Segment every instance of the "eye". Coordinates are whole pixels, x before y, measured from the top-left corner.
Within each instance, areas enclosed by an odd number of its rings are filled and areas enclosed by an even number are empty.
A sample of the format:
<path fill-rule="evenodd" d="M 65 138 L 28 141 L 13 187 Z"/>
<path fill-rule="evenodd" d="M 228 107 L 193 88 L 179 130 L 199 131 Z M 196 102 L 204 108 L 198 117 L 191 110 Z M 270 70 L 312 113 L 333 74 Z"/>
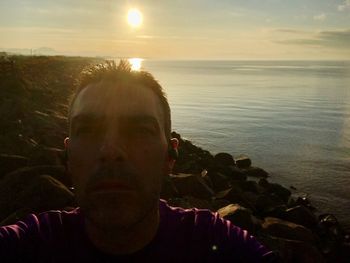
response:
<path fill-rule="evenodd" d="M 153 127 L 149 127 L 143 126 L 144 127 L 140 127 L 139 130 L 140 132 L 148 134 L 153 134 L 151 135 L 155 134 L 155 129 Z"/>
<path fill-rule="evenodd" d="M 157 131 L 153 126 L 149 125 L 134 125 L 136 126 L 132 126 L 127 129 L 129 134 L 135 135 L 138 136 L 152 136 L 156 135 Z"/>
<path fill-rule="evenodd" d="M 76 135 L 80 135 L 85 134 L 91 132 L 91 127 L 85 125 L 81 125 L 77 127 L 75 133 Z"/>
<path fill-rule="evenodd" d="M 85 125 L 80 125 L 76 128 L 75 135 L 79 136 L 86 135 L 96 135 L 101 132 L 101 127 L 96 127 L 95 125 L 91 125 L 83 124 Z"/>

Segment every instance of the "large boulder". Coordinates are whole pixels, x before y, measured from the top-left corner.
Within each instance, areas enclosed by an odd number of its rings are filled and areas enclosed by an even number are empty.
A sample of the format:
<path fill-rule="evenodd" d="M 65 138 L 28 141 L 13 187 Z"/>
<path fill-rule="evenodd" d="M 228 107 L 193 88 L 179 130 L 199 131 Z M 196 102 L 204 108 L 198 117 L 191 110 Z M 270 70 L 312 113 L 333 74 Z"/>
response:
<path fill-rule="evenodd" d="M 267 173 L 264 169 L 257 167 L 249 167 L 241 170 L 245 173 L 245 175 L 249 177 L 249 176 L 254 177 L 261 178 L 265 178 L 269 176 L 268 171 Z"/>
<path fill-rule="evenodd" d="M 274 195 L 279 197 L 283 202 L 287 203 L 291 195 L 291 191 L 288 189 L 278 184 L 274 183 L 269 183 L 265 178 L 261 178 L 263 179 L 260 179 L 258 184 L 263 188 L 270 194 L 274 194 Z"/>
<path fill-rule="evenodd" d="M 265 216 L 267 215 L 273 210 L 277 207 L 279 207 L 285 203 L 275 196 L 268 193 L 263 193 L 265 194 L 259 194 L 254 204 L 257 210 L 261 215 Z"/>
<path fill-rule="evenodd" d="M 230 182 L 228 176 L 225 175 L 219 172 L 218 172 L 211 170 L 210 169 L 207 175 L 209 177 L 212 184 L 212 188 L 217 192 L 218 191 L 224 190 L 230 187 Z"/>
<path fill-rule="evenodd" d="M 250 168 L 252 163 L 250 158 L 248 156 L 244 155 L 241 155 L 236 158 L 235 157 L 235 162 L 238 168 L 242 169 L 246 169 Z"/>
<path fill-rule="evenodd" d="M 237 185 L 238 185 L 241 190 L 251 192 L 258 194 L 263 193 L 263 189 L 259 186 L 257 182 L 248 180 L 249 181 L 243 181 L 235 183 L 232 184 Z"/>
<path fill-rule="evenodd" d="M 227 165 L 229 166 L 216 166 L 211 168 L 210 171 L 213 172 L 219 173 L 225 176 L 230 180 L 237 181 L 235 180 L 242 181 L 246 180 L 247 176 L 241 170 L 235 166 L 231 165 Z"/>
<path fill-rule="evenodd" d="M 0 179 L 8 173 L 13 171 L 19 168 L 27 166 L 28 162 L 28 158 L 24 157 L 25 156 L 14 155 L 4 154 L 0 154 Z"/>
<path fill-rule="evenodd" d="M 3 179 L 6 180 L 13 180 L 13 178 L 24 178 L 20 180 L 28 180 L 32 177 L 39 175 L 41 175 L 46 174 L 51 176 L 62 183 L 69 188 L 72 186 L 72 179 L 66 171 L 65 167 L 61 165 L 40 165 L 36 166 L 30 166 L 21 168 L 14 171 L 6 175 Z"/>
<path fill-rule="evenodd" d="M 200 174 L 172 174 L 171 173 L 170 178 L 175 186 L 180 196 L 192 196 L 198 198 L 204 199 L 211 200 L 214 195 L 214 191 L 210 188 Z"/>
<path fill-rule="evenodd" d="M 281 262 L 286 263 L 322 263 L 326 262 L 322 254 L 318 250 L 315 246 L 307 242 L 271 236 L 266 236 L 258 238 L 262 243 L 272 250 L 276 251 L 280 256 Z M 331 262 L 340 262 L 338 261 L 328 261 Z"/>
<path fill-rule="evenodd" d="M 39 145 L 38 144 L 33 151 L 30 156 L 30 165 L 32 166 L 47 165 L 53 165 L 55 166 L 64 165 L 64 159 L 65 151 L 61 149 L 52 147 L 48 147 Z"/>
<path fill-rule="evenodd" d="M 59 181 L 48 175 L 39 175 L 30 177 L 17 174 L 17 176 L 7 177 L 0 181 L 0 221 L 6 218 L 11 214 L 17 211 L 17 210 L 26 209 L 38 212 L 53 209 L 61 209 L 67 206 L 74 206 L 74 194 L 65 186 Z"/>
<path fill-rule="evenodd" d="M 307 208 L 301 205 L 295 207 L 287 209 L 284 214 L 283 219 L 297 224 L 302 225 L 308 228 L 313 228 L 317 227 L 318 221 L 316 216 Z"/>
<path fill-rule="evenodd" d="M 228 153 L 221 152 L 221 153 L 216 154 L 214 157 L 215 163 L 218 165 L 224 166 L 235 165 L 235 162 L 232 155 Z"/>
<path fill-rule="evenodd" d="M 286 239 L 302 241 L 310 243 L 315 243 L 315 237 L 312 231 L 301 225 L 300 225 L 287 221 L 277 218 L 270 217 L 266 217 L 263 222 L 262 227 L 263 232 L 269 235 L 281 238 L 285 238 Z"/>
<path fill-rule="evenodd" d="M 239 205 L 240 204 L 230 204 L 230 205 L 223 207 L 217 211 L 221 217 L 230 221 L 235 225 L 240 227 L 241 228 L 246 230 L 251 233 L 255 233 L 255 227 L 254 223 L 252 219 L 252 212 L 248 209 Z"/>
<path fill-rule="evenodd" d="M 254 206 L 245 196 L 244 192 L 240 189 L 237 187 L 232 187 L 230 188 L 216 193 L 215 198 L 220 200 L 221 199 L 227 200 L 231 203 L 236 204 L 238 204 L 244 207 L 248 208 L 254 212 L 255 211 L 255 207 Z"/>

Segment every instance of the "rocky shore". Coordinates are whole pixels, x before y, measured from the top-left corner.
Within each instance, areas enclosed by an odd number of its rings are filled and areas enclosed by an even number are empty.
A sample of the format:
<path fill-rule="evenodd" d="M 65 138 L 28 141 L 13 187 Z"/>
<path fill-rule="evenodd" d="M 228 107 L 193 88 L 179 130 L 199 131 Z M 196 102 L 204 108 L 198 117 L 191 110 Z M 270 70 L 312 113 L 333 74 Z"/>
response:
<path fill-rule="evenodd" d="M 214 156 L 209 152 L 184 139 L 174 131 L 172 136 L 179 139 L 179 157 L 172 173 L 164 179 L 161 197 L 171 205 L 187 208 L 199 208 L 212 210 L 254 235 L 264 244 L 274 250 L 278 251 L 285 262 L 348 262 L 350 255 L 350 237 L 332 214 L 323 214 L 315 208 L 305 196 L 296 196 L 296 189 L 269 182 L 269 173 L 262 168 L 254 167 L 251 159 L 247 156 L 233 156 L 228 153 L 219 153 Z M 64 155 L 62 150 L 63 140 L 67 134 L 67 109 L 68 101 L 76 77 L 83 67 L 100 61 L 99 59 L 54 57 L 9 57 L 5 55 L 0 58 L 0 146 L 0 225 L 10 224 L 24 217 L 31 212 L 38 213 L 51 209 L 70 209 L 75 206 L 74 190 L 63 164 Z"/>

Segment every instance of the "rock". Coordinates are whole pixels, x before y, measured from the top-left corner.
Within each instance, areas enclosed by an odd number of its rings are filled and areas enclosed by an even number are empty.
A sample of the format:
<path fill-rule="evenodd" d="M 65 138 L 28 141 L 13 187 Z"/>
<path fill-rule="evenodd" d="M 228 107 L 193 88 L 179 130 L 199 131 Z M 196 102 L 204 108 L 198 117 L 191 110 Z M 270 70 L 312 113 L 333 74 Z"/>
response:
<path fill-rule="evenodd" d="M 244 192 L 240 189 L 236 187 L 232 187 L 230 188 L 216 193 L 215 198 L 218 199 L 223 199 L 227 200 L 231 203 L 235 203 L 247 208 L 253 211 L 254 213 L 255 209 L 255 208 L 253 204 L 249 202 L 249 200 L 244 196 Z"/>
<path fill-rule="evenodd" d="M 235 162 L 231 154 L 221 152 L 221 153 L 216 154 L 214 157 L 215 163 L 218 165 L 227 166 L 231 165 L 235 165 Z"/>
<path fill-rule="evenodd" d="M 209 177 L 212 184 L 212 187 L 215 192 L 221 191 L 226 189 L 230 187 L 230 183 L 228 177 L 225 175 L 224 174 L 213 171 L 209 171 L 207 175 Z"/>
<path fill-rule="evenodd" d="M 242 181 L 240 182 L 239 183 L 239 187 L 244 191 L 252 192 L 258 194 L 263 192 L 262 188 L 259 186 L 257 182 L 253 181 Z"/>
<path fill-rule="evenodd" d="M 65 151 L 64 150 L 52 147 L 47 147 L 38 145 L 33 151 L 30 156 L 30 165 L 32 166 L 45 165 L 65 165 L 64 162 L 64 155 Z"/>
<path fill-rule="evenodd" d="M 215 189 L 213 187 L 213 183 L 211 179 L 208 174 L 208 171 L 204 169 L 200 174 L 200 177 L 203 178 L 204 181 L 207 185 L 208 186 L 215 191 Z"/>
<path fill-rule="evenodd" d="M 238 168 L 235 166 L 228 166 L 230 170 L 230 172 L 229 176 L 230 180 L 246 181 L 247 179 L 247 175 Z"/>
<path fill-rule="evenodd" d="M 245 174 L 245 175 L 253 177 L 259 177 L 257 178 L 261 177 L 265 178 L 269 176 L 269 175 L 266 171 L 261 168 L 255 167 L 250 167 L 246 169 L 242 169 L 242 170 Z"/>
<path fill-rule="evenodd" d="M 255 231 L 255 226 L 252 220 L 252 212 L 248 209 L 243 207 L 238 204 L 231 204 L 222 208 L 217 211 L 221 217 L 230 221 L 235 225 L 243 229 L 248 231 L 250 233 L 254 233 Z"/>
<path fill-rule="evenodd" d="M 28 158 L 27 158 L 23 156 L 16 155 L 0 154 L 0 179 L 5 175 L 8 173 L 13 171 L 19 168 L 27 166 L 28 162 Z"/>
<path fill-rule="evenodd" d="M 314 211 L 317 209 L 311 205 L 310 200 L 306 197 L 308 196 L 299 196 L 296 200 L 294 204 L 295 206 L 298 205 L 302 205 L 306 207 L 312 211 Z"/>
<path fill-rule="evenodd" d="M 303 242 L 314 243 L 315 241 L 315 237 L 311 231 L 305 227 L 297 224 L 280 219 L 271 217 L 266 217 L 262 225 L 262 228 L 263 232 L 272 236 L 288 239 L 294 240 L 305 241 Z"/>
<path fill-rule="evenodd" d="M 232 180 L 234 180 L 245 181 L 247 177 L 242 171 L 235 166 L 230 165 L 228 166 L 216 166 L 210 170 L 213 172 L 220 173 L 227 177 L 227 179 Z"/>
<path fill-rule="evenodd" d="M 211 207 L 212 207 L 214 212 L 221 208 L 226 206 L 230 204 L 231 204 L 231 202 L 225 199 L 213 199 L 211 203 Z"/>
<path fill-rule="evenodd" d="M 175 186 L 180 196 L 191 196 L 203 199 L 211 200 L 211 199 L 214 195 L 214 191 L 206 184 L 204 179 L 199 175 L 189 174 L 172 174 L 171 173 L 170 178 Z"/>
<path fill-rule="evenodd" d="M 4 177 L 4 180 L 9 180 L 7 179 L 13 180 L 10 178 L 15 177 L 20 177 L 27 178 L 26 181 L 29 178 L 39 175 L 45 174 L 49 175 L 63 183 L 68 188 L 72 186 L 72 182 L 70 176 L 66 173 L 66 169 L 64 166 L 60 165 L 38 165 L 40 166 L 24 167 L 16 170 L 8 174 Z"/>
<path fill-rule="evenodd" d="M 237 167 L 241 169 L 246 169 L 250 168 L 252 163 L 250 158 L 249 157 L 245 155 L 242 155 L 235 159 L 235 160 Z"/>
<path fill-rule="evenodd" d="M 323 214 L 319 215 L 319 221 L 317 231 L 322 240 L 322 245 L 324 248 L 328 248 L 329 251 L 325 251 L 327 252 L 336 250 L 341 247 L 342 244 L 348 244 L 346 245 L 350 247 L 350 239 L 349 234 L 344 231 L 338 222 L 338 221 L 334 215 L 327 213 L 328 214 Z"/>
<path fill-rule="evenodd" d="M 265 178 L 261 178 L 263 179 L 260 179 L 258 184 L 262 187 L 266 189 L 267 192 L 271 194 L 272 193 L 276 195 L 283 200 L 283 202 L 287 203 L 290 196 L 291 196 L 291 191 L 286 188 L 278 184 L 274 183 L 269 183 Z"/>
<path fill-rule="evenodd" d="M 275 197 L 269 194 L 265 193 L 266 194 L 260 194 L 257 199 L 255 204 L 254 204 L 258 213 L 264 216 L 268 215 L 269 213 L 278 207 L 285 204 L 278 198 L 275 198 Z"/>
<path fill-rule="evenodd" d="M 274 217 L 279 218 L 285 220 L 286 220 L 285 217 L 286 210 L 288 209 L 287 206 L 282 204 L 283 205 L 279 205 L 269 208 L 270 209 L 265 209 L 263 215 L 265 217 Z"/>
<path fill-rule="evenodd" d="M 302 225 L 308 228 L 315 228 L 317 225 L 318 221 L 315 215 L 307 208 L 301 205 L 295 207 L 287 209 L 284 214 L 283 219 L 297 224 Z"/>
<path fill-rule="evenodd" d="M 0 220 L 2 220 L 18 210 L 27 208 L 37 212 L 54 209 L 59 209 L 68 206 L 74 205 L 74 195 L 59 181 L 48 175 L 40 175 L 29 177 L 18 174 L 15 176 L 7 177 L 0 182 Z"/>
<path fill-rule="evenodd" d="M 169 199 L 173 198 L 180 197 L 180 195 L 177 190 L 176 187 L 173 182 L 169 176 L 164 176 L 163 179 L 161 191 L 160 196 L 163 199 Z"/>
<path fill-rule="evenodd" d="M 253 192 L 248 191 L 244 191 L 242 194 L 245 199 L 251 204 L 255 204 L 259 197 L 259 195 Z"/>
<path fill-rule="evenodd" d="M 277 251 L 280 256 L 281 260 L 277 262 L 292 263 L 326 263 L 325 259 L 315 246 L 307 242 L 276 237 L 270 236 L 259 237 L 259 239 L 262 243 L 272 250 Z M 337 261 L 328 261 L 331 262 L 339 262 Z"/>

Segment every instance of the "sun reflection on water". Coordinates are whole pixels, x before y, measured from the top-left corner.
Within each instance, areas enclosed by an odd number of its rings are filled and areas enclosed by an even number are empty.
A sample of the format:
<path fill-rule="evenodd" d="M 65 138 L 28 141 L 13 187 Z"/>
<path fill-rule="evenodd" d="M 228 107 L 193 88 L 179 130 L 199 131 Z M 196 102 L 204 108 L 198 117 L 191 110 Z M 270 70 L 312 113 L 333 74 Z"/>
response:
<path fill-rule="evenodd" d="M 131 69 L 135 71 L 139 71 L 141 69 L 142 65 L 142 63 L 143 59 L 141 58 L 129 58 L 128 60 L 131 65 Z"/>

